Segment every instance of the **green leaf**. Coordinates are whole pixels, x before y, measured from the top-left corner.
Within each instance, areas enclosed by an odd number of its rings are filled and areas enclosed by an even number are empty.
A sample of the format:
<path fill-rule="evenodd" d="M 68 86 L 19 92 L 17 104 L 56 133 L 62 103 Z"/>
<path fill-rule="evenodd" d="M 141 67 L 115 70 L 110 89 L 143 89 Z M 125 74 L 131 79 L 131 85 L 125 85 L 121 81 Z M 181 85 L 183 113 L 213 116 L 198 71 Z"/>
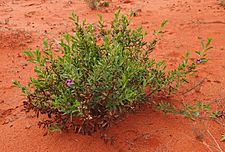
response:
<path fill-rule="evenodd" d="M 48 50 L 49 48 L 48 44 L 46 39 L 43 39 L 42 43 L 45 49 Z"/>
<path fill-rule="evenodd" d="M 223 134 L 220 140 L 222 142 L 224 142 L 225 140 L 225 134 Z"/>
<path fill-rule="evenodd" d="M 166 18 L 161 24 L 160 27 L 161 29 L 165 26 L 168 21 Z"/>
<path fill-rule="evenodd" d="M 25 50 L 23 53 L 23 54 L 32 59 L 34 58 L 34 57 L 33 53 L 29 50 Z"/>
<path fill-rule="evenodd" d="M 20 82 L 16 80 L 13 80 L 12 82 L 14 86 L 19 87 L 20 89 L 21 85 Z"/>
<path fill-rule="evenodd" d="M 205 48 L 204 41 L 202 39 L 201 43 L 203 50 Z"/>
<path fill-rule="evenodd" d="M 206 48 L 208 48 L 212 40 L 212 38 L 208 38 L 207 45 L 206 43 Z"/>

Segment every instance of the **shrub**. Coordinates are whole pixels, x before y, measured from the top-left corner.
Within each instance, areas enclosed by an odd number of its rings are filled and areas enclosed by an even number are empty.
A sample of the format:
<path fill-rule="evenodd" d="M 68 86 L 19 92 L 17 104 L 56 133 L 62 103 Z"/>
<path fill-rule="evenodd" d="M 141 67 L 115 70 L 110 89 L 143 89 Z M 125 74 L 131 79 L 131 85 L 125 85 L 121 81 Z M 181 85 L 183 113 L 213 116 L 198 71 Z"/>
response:
<path fill-rule="evenodd" d="M 103 1 L 100 5 L 104 7 L 109 7 L 110 3 L 109 5 L 109 2 L 105 2 Z"/>
<path fill-rule="evenodd" d="M 145 34 L 141 27 L 132 30 L 129 26 L 133 16 L 132 12 L 129 18 L 124 15 L 120 15 L 120 10 L 116 14 L 111 28 L 105 26 L 101 16 L 98 23 L 98 29 L 91 24 L 87 24 L 86 21 L 79 22 L 79 18 L 73 13 L 71 19 L 75 24 L 75 33 L 71 35 L 67 33 L 61 41 L 62 54 L 54 54 L 51 48 L 44 39 L 43 43 L 44 47 L 41 52 L 38 48 L 34 51 L 25 51 L 24 53 L 29 61 L 35 64 L 34 70 L 37 74 L 37 78 L 31 78 L 27 86 L 22 86 L 18 81 L 14 81 L 15 85 L 22 89 L 22 93 L 28 98 L 24 102 L 24 106 L 27 111 L 33 110 L 39 117 L 39 113 L 47 115 L 46 120 L 38 122 L 40 126 L 62 130 L 71 128 L 79 133 L 90 134 L 99 129 L 104 129 L 110 126 L 113 121 L 123 114 L 138 107 L 147 101 L 146 99 L 153 96 L 158 93 L 165 94 L 170 94 L 177 90 L 182 83 L 187 82 L 186 76 L 195 72 L 196 65 L 200 64 L 205 58 L 206 52 L 209 48 L 211 38 L 206 45 L 203 43 L 203 51 L 196 51 L 199 55 L 198 62 L 192 62 L 188 64 L 189 53 L 187 53 L 182 64 L 176 69 L 165 73 L 167 64 L 163 61 L 155 61 L 150 55 L 159 39 L 157 38 L 167 21 L 163 22 L 159 30 L 154 32 L 156 37 L 153 41 L 147 43 L 144 39 Z M 146 88 L 150 88 L 146 94 Z"/>
<path fill-rule="evenodd" d="M 98 0 L 85 0 L 85 1 L 92 10 L 95 10 L 99 8 L 100 7 L 109 7 L 110 4 L 108 3 L 110 2 Z"/>
<path fill-rule="evenodd" d="M 85 1 L 92 10 L 93 8 L 93 10 L 98 8 L 99 2 L 99 0 L 85 0 Z"/>

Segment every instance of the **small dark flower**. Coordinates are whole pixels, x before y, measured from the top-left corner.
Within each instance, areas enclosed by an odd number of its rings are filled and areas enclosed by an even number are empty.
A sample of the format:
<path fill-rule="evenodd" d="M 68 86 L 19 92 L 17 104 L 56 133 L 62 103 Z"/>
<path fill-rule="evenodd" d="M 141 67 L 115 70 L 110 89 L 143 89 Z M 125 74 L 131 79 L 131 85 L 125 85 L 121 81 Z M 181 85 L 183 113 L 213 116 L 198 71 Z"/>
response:
<path fill-rule="evenodd" d="M 197 59 L 196 62 L 197 63 L 199 64 L 203 61 L 201 59 Z"/>
<path fill-rule="evenodd" d="M 72 80 L 68 79 L 67 81 L 66 79 L 66 84 L 69 88 L 72 84 Z"/>

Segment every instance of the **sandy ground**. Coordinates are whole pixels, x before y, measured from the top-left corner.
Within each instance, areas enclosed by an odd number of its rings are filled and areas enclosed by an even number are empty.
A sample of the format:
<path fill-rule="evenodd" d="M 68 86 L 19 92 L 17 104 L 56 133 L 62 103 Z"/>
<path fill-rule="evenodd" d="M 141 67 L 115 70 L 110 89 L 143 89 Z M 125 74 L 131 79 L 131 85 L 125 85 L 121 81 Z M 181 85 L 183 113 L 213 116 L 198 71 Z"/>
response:
<path fill-rule="evenodd" d="M 31 65 L 26 62 L 22 55 L 24 49 L 33 49 L 41 45 L 42 38 L 46 38 L 55 45 L 63 33 L 70 30 L 73 24 L 68 18 L 74 10 L 82 19 L 86 18 L 91 23 L 97 23 L 97 14 L 102 14 L 108 24 L 111 22 L 114 12 L 120 7 L 124 13 L 128 13 L 132 9 L 138 11 L 138 16 L 134 18 L 134 26 L 142 25 L 148 32 L 147 39 L 150 40 L 153 29 L 156 29 L 164 19 L 168 19 L 169 21 L 165 28 L 165 32 L 153 55 L 154 57 L 168 61 L 169 67 L 172 68 L 181 60 L 181 56 L 189 49 L 192 53 L 200 47 L 200 40 L 209 37 L 213 37 L 213 44 L 214 48 L 208 53 L 209 63 L 200 67 L 198 76 L 190 79 L 190 83 L 182 87 L 180 91 L 169 99 L 172 103 L 179 103 L 183 102 L 194 103 L 198 100 L 208 103 L 215 103 L 216 99 L 225 99 L 225 7 L 220 5 L 217 0 L 132 0 L 112 0 L 109 8 L 100 9 L 96 11 L 92 10 L 81 0 L 0 0 L 0 113 L 0 152 L 26 152 L 30 151 L 45 152 L 60 152 L 64 151 L 83 152 L 165 152 L 192 152 L 219 151 L 215 141 L 217 142 L 222 150 L 225 150 L 225 144 L 219 141 L 222 135 L 225 131 L 224 127 L 210 120 L 202 120 L 192 121 L 181 116 L 176 116 L 153 111 L 151 108 L 144 108 L 139 112 L 129 115 L 104 133 L 113 140 L 112 144 L 106 144 L 100 137 L 100 132 L 90 136 L 83 136 L 75 134 L 71 132 L 63 133 L 45 134 L 46 131 L 38 128 L 36 124 L 38 120 L 31 114 L 25 114 L 21 106 L 24 98 L 20 96 L 17 88 L 12 87 L 12 79 L 20 80 L 24 84 L 28 81 L 29 77 L 34 75 Z M 198 88 L 191 91 L 184 95 L 181 94 L 201 81 L 203 82 Z"/>

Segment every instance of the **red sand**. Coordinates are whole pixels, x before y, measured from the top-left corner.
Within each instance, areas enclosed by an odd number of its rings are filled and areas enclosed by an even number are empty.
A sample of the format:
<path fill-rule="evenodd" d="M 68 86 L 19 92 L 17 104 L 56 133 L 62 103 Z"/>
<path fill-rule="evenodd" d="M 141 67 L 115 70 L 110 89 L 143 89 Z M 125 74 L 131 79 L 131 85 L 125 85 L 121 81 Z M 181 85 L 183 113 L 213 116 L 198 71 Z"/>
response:
<path fill-rule="evenodd" d="M 37 128 L 37 119 L 30 114 L 26 115 L 22 110 L 22 102 L 24 98 L 19 95 L 19 89 L 12 87 L 11 81 L 14 79 L 20 80 L 25 84 L 33 74 L 32 65 L 28 64 L 21 55 L 22 51 L 29 48 L 33 49 L 37 46 L 41 46 L 41 39 L 45 37 L 51 40 L 60 38 L 62 33 L 66 32 L 72 27 L 72 23 L 68 18 L 71 14 L 73 10 L 82 18 L 86 18 L 89 22 L 94 23 L 98 20 L 96 14 L 102 14 L 105 19 L 110 23 L 114 11 L 120 6 L 123 12 L 128 13 L 130 9 L 138 10 L 138 16 L 134 18 L 134 27 L 141 24 L 148 32 L 147 40 L 151 37 L 152 31 L 158 27 L 164 18 L 170 20 L 165 28 L 165 32 L 153 55 L 160 59 L 165 59 L 168 63 L 170 68 L 174 67 L 185 53 L 187 49 L 194 50 L 200 48 L 200 41 L 202 38 L 213 37 L 213 44 L 214 48 L 208 53 L 209 63 L 200 67 L 200 72 L 197 77 L 192 78 L 190 84 L 184 85 L 177 94 L 171 97 L 170 101 L 178 104 L 182 102 L 195 103 L 197 99 L 208 103 L 225 97 L 225 8 L 215 0 L 151 0 L 121 1 L 112 0 L 110 7 L 96 11 L 91 10 L 82 0 L 72 0 L 71 4 L 66 0 L 0 0 L 0 90 L 0 152 L 25 152 L 29 151 L 52 152 L 62 151 L 91 152 L 128 152 L 150 152 L 154 151 L 161 152 L 171 151 L 184 152 L 191 152 L 218 151 L 217 146 L 207 130 L 211 133 L 222 149 L 225 149 L 225 144 L 219 141 L 222 133 L 225 133 L 224 128 L 213 121 L 205 120 L 192 121 L 181 116 L 175 116 L 171 114 L 166 115 L 161 112 L 153 112 L 150 107 L 133 114 L 131 114 L 112 127 L 108 129 L 105 133 L 108 137 L 112 137 L 114 142 L 106 145 L 100 137 L 100 133 L 97 133 L 92 136 L 83 136 L 72 133 L 57 133 L 45 135 L 45 130 Z M 204 81 L 201 86 L 184 95 L 179 94 L 187 89 L 192 87 L 204 78 Z"/>

